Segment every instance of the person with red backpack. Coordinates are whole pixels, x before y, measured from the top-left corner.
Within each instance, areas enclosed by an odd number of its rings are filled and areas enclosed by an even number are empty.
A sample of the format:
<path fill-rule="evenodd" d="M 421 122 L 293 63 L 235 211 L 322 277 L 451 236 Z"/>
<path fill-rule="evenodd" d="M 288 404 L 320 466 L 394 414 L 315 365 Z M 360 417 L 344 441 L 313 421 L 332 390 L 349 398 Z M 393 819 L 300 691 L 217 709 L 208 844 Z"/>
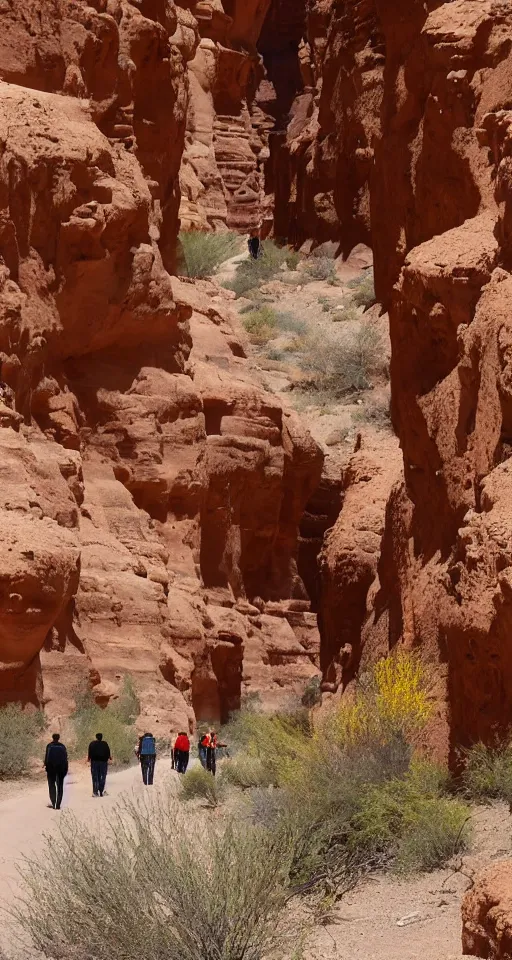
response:
<path fill-rule="evenodd" d="M 175 742 L 173 752 L 174 768 L 177 772 L 182 774 L 186 773 L 189 761 L 190 749 L 190 740 L 185 732 L 180 732 Z"/>
<path fill-rule="evenodd" d="M 203 737 L 200 742 L 200 745 L 204 752 L 204 763 L 200 754 L 201 763 L 214 777 L 216 773 L 216 752 L 219 747 L 227 747 L 226 743 L 220 743 L 214 729 L 210 729 Z"/>
<path fill-rule="evenodd" d="M 140 762 L 143 781 L 144 785 L 153 785 L 154 774 L 156 759 L 156 743 L 155 738 L 151 733 L 147 732 L 140 737 L 135 753 Z"/>

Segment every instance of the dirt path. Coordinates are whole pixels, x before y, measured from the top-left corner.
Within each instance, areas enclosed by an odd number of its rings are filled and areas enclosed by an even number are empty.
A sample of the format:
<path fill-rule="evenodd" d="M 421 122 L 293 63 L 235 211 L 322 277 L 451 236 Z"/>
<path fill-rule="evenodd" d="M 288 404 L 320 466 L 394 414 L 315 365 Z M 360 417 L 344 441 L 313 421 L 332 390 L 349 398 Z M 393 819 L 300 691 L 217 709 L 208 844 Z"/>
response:
<path fill-rule="evenodd" d="M 73 767 L 65 783 L 63 808 L 59 813 L 48 807 L 49 798 L 46 781 L 36 785 L 24 784 L 6 784 L 0 795 L 0 917 L 3 906 L 11 904 L 18 890 L 18 878 L 17 865 L 23 857 L 37 855 L 43 845 L 45 836 L 50 836 L 55 833 L 62 817 L 69 816 L 70 812 L 83 823 L 91 822 L 98 817 L 104 817 L 123 794 L 142 795 L 146 789 L 142 783 L 139 765 L 116 772 L 109 772 L 107 783 L 107 795 L 102 798 L 93 798 L 89 770 L 84 766 Z M 169 758 L 157 761 L 154 785 L 177 785 L 177 775 L 172 771 Z M 13 955 L 7 923 L 0 921 L 0 949 L 10 950 L 9 956 Z"/>
<path fill-rule="evenodd" d="M 460 904 L 472 874 L 490 862 L 512 857 L 512 820 L 505 805 L 497 803 L 491 806 L 476 808 L 473 816 L 474 838 L 471 852 L 464 858 L 462 871 L 444 870 L 413 878 L 400 879 L 387 875 L 373 877 L 345 897 L 334 914 L 333 922 L 316 930 L 306 950 L 307 960 L 444 960 L 460 955 L 461 918 Z M 17 892 L 17 863 L 25 856 L 34 856 L 41 850 L 45 837 L 55 832 L 61 819 L 72 814 L 85 824 L 106 815 L 123 795 L 142 795 L 147 788 L 143 786 L 138 765 L 110 775 L 107 784 L 108 795 L 101 800 L 92 798 L 89 773 L 85 767 L 74 767 L 66 783 L 63 809 L 59 814 L 47 807 L 48 799 L 46 783 L 34 785 L 0 785 L 0 908 L 11 903 Z M 155 793 L 160 787 L 175 789 L 179 781 L 167 758 L 156 764 Z M 18 960 L 6 923 L 0 920 L 0 948 L 8 950 L 9 959 Z"/>

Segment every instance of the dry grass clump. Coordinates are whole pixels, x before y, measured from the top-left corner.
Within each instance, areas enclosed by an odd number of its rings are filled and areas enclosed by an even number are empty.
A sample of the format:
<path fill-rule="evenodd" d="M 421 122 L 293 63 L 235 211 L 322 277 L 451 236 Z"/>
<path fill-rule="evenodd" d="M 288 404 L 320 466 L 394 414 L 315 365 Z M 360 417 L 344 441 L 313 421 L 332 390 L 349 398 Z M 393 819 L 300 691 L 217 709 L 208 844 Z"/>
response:
<path fill-rule="evenodd" d="M 390 401 L 388 397 L 387 399 L 374 399 L 364 404 L 352 415 L 352 419 L 355 424 L 369 424 L 373 426 L 378 430 L 391 430 L 392 426 L 390 406 Z"/>
<path fill-rule="evenodd" d="M 371 377 L 382 373 L 384 348 L 383 339 L 378 327 L 371 323 L 363 321 L 357 327 L 344 330 L 341 336 L 327 335 L 309 336 L 303 366 L 315 376 L 311 383 L 315 390 L 338 396 L 352 390 L 365 390 L 372 386 Z"/>
<path fill-rule="evenodd" d="M 278 316 L 275 310 L 271 307 L 266 305 L 262 305 L 251 310 L 244 314 L 243 319 L 243 325 L 249 336 L 250 341 L 255 344 L 265 344 L 274 334 L 278 321 Z"/>
<path fill-rule="evenodd" d="M 313 254 L 304 261 L 303 266 L 304 271 L 311 281 L 326 281 L 332 285 L 336 285 L 338 281 L 334 259 L 324 256 L 316 256 Z"/>
<path fill-rule="evenodd" d="M 202 279 L 211 277 L 222 263 L 239 253 L 242 245 L 241 237 L 236 233 L 228 231 L 219 233 L 198 231 L 181 231 L 178 240 L 178 269 L 183 275 L 193 278 Z"/>

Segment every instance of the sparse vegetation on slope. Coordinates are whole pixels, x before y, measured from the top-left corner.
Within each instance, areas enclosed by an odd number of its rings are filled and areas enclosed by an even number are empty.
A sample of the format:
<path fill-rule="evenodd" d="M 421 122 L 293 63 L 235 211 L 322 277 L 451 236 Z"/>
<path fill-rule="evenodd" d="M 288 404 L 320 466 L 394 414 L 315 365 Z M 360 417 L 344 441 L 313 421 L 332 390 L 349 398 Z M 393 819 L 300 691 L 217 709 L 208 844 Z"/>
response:
<path fill-rule="evenodd" d="M 235 292 L 238 297 L 248 294 L 276 276 L 283 267 L 294 269 L 298 261 L 298 254 L 286 247 L 279 247 L 272 241 L 266 240 L 262 246 L 262 254 L 259 259 L 255 260 L 251 258 L 244 260 L 238 265 L 235 278 L 228 286 Z"/>

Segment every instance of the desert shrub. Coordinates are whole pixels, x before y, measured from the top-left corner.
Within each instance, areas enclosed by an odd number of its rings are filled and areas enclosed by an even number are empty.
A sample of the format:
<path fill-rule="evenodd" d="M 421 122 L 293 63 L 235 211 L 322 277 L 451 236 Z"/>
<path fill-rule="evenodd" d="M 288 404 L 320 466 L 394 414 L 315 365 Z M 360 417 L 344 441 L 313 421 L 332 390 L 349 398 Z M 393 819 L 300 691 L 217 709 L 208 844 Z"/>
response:
<path fill-rule="evenodd" d="M 247 332 L 252 343 L 259 344 L 267 342 L 272 336 L 277 323 L 277 315 L 273 308 L 265 305 L 263 305 L 244 314 L 243 324 Z"/>
<path fill-rule="evenodd" d="M 263 245 L 263 252 L 261 257 L 256 260 L 249 258 L 238 265 L 235 278 L 227 285 L 239 296 L 248 295 L 251 290 L 259 287 L 276 276 L 283 266 L 295 263 L 297 254 L 285 247 L 280 247 L 268 239 Z"/>
<path fill-rule="evenodd" d="M 323 256 L 317 256 L 311 255 L 304 263 L 303 268 L 305 272 L 311 280 L 323 280 L 334 284 L 337 280 L 335 265 L 335 261 L 331 258 Z"/>
<path fill-rule="evenodd" d="M 192 231 L 188 232 L 182 231 L 179 235 L 179 270 L 186 276 L 200 279 L 212 276 L 221 264 L 241 250 L 241 237 L 235 233 L 229 232 L 216 233 L 212 232 Z"/>
<path fill-rule="evenodd" d="M 180 779 L 181 796 L 183 800 L 188 801 L 197 799 L 204 800 L 209 807 L 217 807 L 225 797 L 225 784 L 222 777 L 215 777 L 201 766 L 197 765 L 190 768 Z"/>
<path fill-rule="evenodd" d="M 353 422 L 357 424 L 370 424 L 379 429 L 390 429 L 392 425 L 389 399 L 384 400 L 372 400 L 366 404 L 362 405 L 358 410 L 353 413 L 352 418 Z"/>
<path fill-rule="evenodd" d="M 373 269 L 369 269 L 361 276 L 352 281 L 346 285 L 354 290 L 352 297 L 356 305 L 366 308 L 374 304 L 376 300 Z"/>
<path fill-rule="evenodd" d="M 322 307 L 322 311 L 326 313 L 330 312 L 333 309 L 334 305 L 333 301 L 326 297 L 319 297 L 318 300 L 319 305 Z"/>
<path fill-rule="evenodd" d="M 222 782 L 245 790 L 250 789 L 270 786 L 273 782 L 272 773 L 268 766 L 263 758 L 250 755 L 240 752 L 233 758 L 229 760 L 223 765 L 222 772 Z"/>
<path fill-rule="evenodd" d="M 259 960 L 291 956 L 302 926 L 295 916 L 292 924 L 284 909 L 289 896 L 289 853 L 280 835 L 231 820 L 215 828 L 202 818 L 190 826 L 170 799 L 161 796 L 154 804 L 126 803 L 116 816 L 112 816 L 103 835 L 97 828 L 85 828 L 71 817 L 62 822 L 60 836 L 48 841 L 40 859 L 24 866 L 24 894 L 14 911 L 16 921 L 35 949 L 54 960 L 110 960 L 121 957 L 127 960 Z"/>
<path fill-rule="evenodd" d="M 21 704 L 9 704 L 0 708 L 0 779 L 14 779 L 27 773 L 30 760 L 38 753 L 38 736 L 44 728 L 44 718 L 40 712 L 30 712 L 22 708 Z"/>
<path fill-rule="evenodd" d="M 462 785 L 465 792 L 472 800 L 485 801 L 493 799 L 501 799 L 512 805 L 512 748 L 509 742 L 490 747 L 480 742 L 461 753 L 465 766 L 462 775 Z"/>
<path fill-rule="evenodd" d="M 305 708 L 310 708 L 320 703 L 322 699 L 321 688 L 321 680 L 320 676 L 315 676 L 310 679 L 306 685 L 300 701 Z"/>
<path fill-rule="evenodd" d="M 396 868 L 402 870 L 431 870 L 441 866 L 457 853 L 466 848 L 469 838 L 469 810 L 463 803 L 442 795 L 444 783 L 436 767 L 425 763 L 414 764 L 404 777 L 375 785 L 363 795 L 361 808 L 352 820 L 349 842 L 359 855 L 386 860 L 393 858 Z"/>
<path fill-rule="evenodd" d="M 339 322 L 348 323 L 357 321 L 360 317 L 360 315 L 353 304 L 348 303 L 341 306 L 341 308 L 332 310 L 332 318 L 333 322 Z"/>
<path fill-rule="evenodd" d="M 383 341 L 379 329 L 372 323 L 362 322 L 357 328 L 343 331 L 341 338 L 326 334 L 309 337 L 305 353 L 305 368 L 315 375 L 313 383 L 316 390 L 329 392 L 336 396 L 352 390 L 368 389 L 371 385 L 370 376 L 382 369 L 383 351 Z"/>
<path fill-rule="evenodd" d="M 304 319 L 291 312 L 287 311 L 277 313 L 277 324 L 280 330 L 294 333 L 300 336 L 304 334 L 307 328 L 307 324 Z"/>
<path fill-rule="evenodd" d="M 92 692 L 88 690 L 79 691 L 75 696 L 76 706 L 71 719 L 74 727 L 75 741 L 72 752 L 74 756 L 82 757 L 87 755 L 88 744 L 94 739 L 97 732 L 102 732 L 111 749 L 114 765 L 126 765 L 133 761 L 136 736 L 133 725 L 140 711 L 139 702 L 130 677 L 125 677 L 119 698 L 103 708 L 96 704 Z"/>

